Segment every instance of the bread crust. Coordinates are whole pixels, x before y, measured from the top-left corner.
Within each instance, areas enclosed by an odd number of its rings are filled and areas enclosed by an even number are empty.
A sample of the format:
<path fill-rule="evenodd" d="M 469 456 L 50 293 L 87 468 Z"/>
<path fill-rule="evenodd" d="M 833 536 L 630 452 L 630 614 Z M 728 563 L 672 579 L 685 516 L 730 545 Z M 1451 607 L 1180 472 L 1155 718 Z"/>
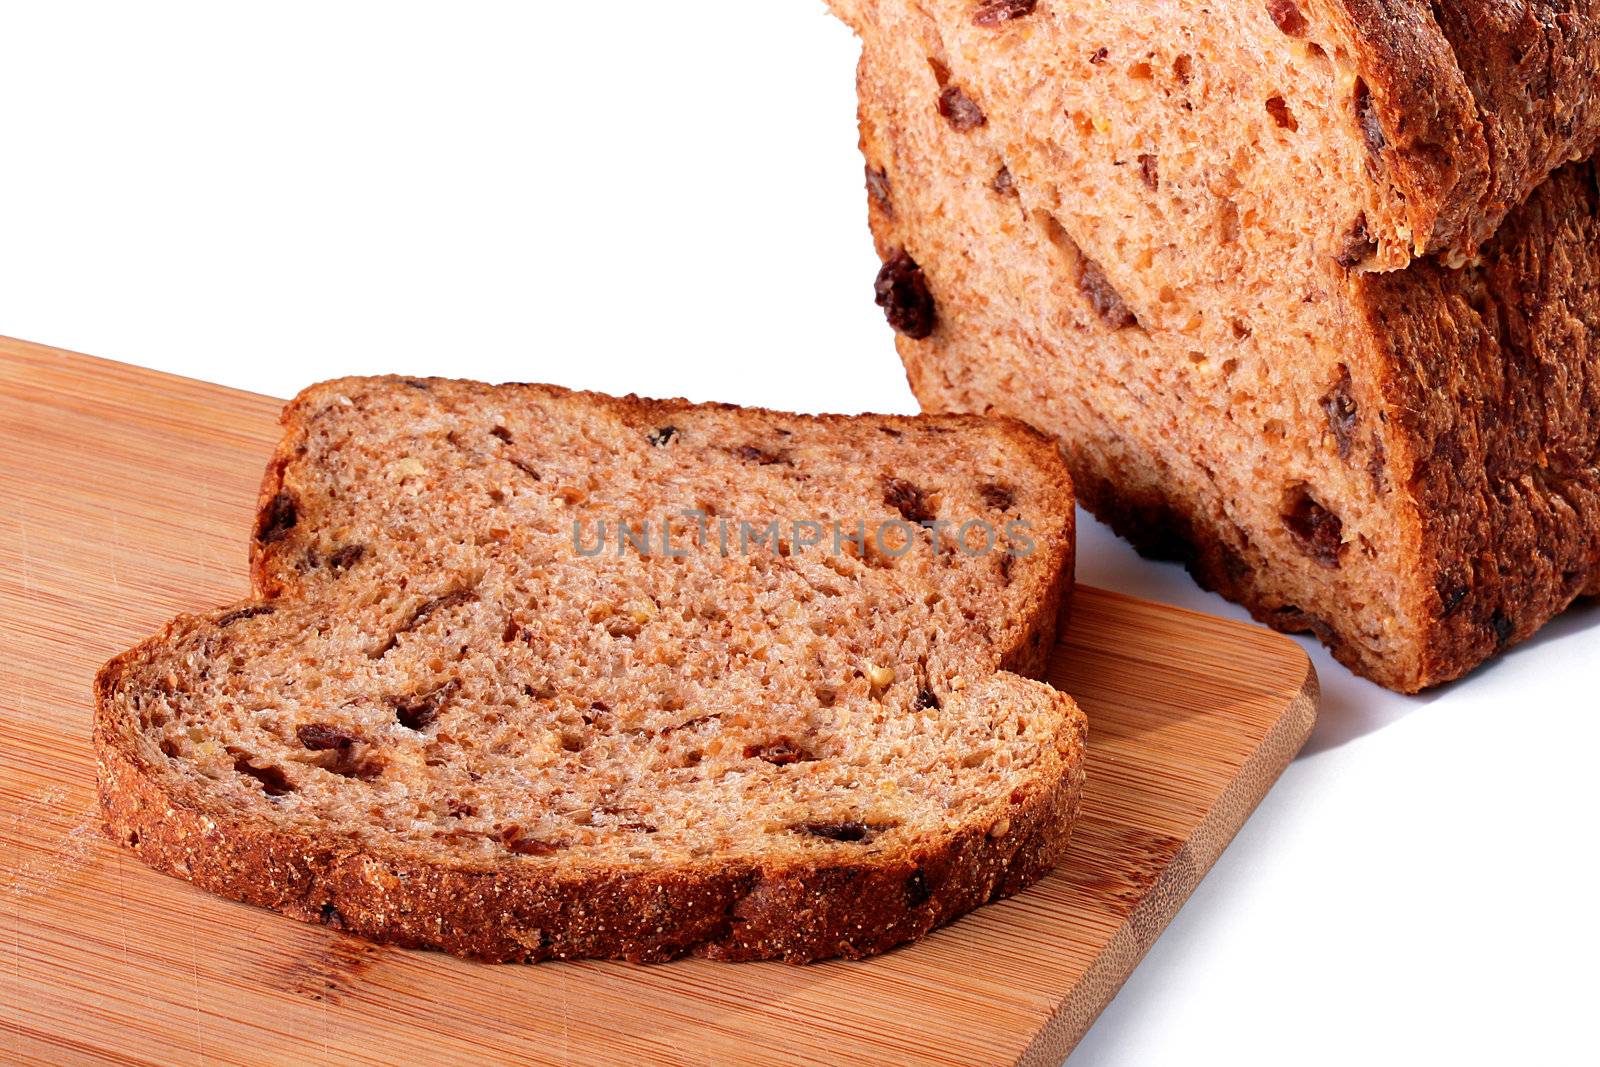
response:
<path fill-rule="evenodd" d="M 388 943 L 499 962 L 600 957 L 652 963 L 692 954 L 720 960 L 854 958 L 886 951 L 989 901 L 1014 893 L 1053 869 L 1062 857 L 1082 796 L 1087 724 L 1068 696 L 1051 694 L 1062 713 L 1055 737 L 1042 741 L 1038 769 L 1006 799 L 955 829 L 925 835 L 894 851 L 864 857 L 844 843 L 799 860 L 710 859 L 662 866 L 555 862 L 519 857 L 442 862 L 397 843 L 357 841 L 295 827 L 231 808 L 154 766 L 135 723 L 117 710 L 116 695 L 129 677 L 154 660 L 195 619 L 186 617 L 105 665 L 95 679 L 97 782 L 107 832 L 151 866 L 217 894 Z M 1019 422 L 953 415 L 935 420 L 954 428 L 999 433 L 1036 464 L 1049 481 L 1050 508 L 1064 526 L 1042 538 L 1055 566 L 1006 646 L 996 649 L 1003 670 L 1042 675 L 1071 586 L 1073 518 L 1071 484 L 1054 441 Z M 311 403 L 338 382 L 303 392 L 282 414 L 286 432 L 264 476 L 251 555 L 252 580 L 261 598 L 294 595 L 294 532 L 307 515 L 286 526 L 279 495 L 292 490 Z M 660 419 L 693 404 L 587 396 Z M 929 419 L 879 416 L 881 426 L 926 425 Z M 528 386 L 550 398 L 574 395 L 557 387 Z"/>
<path fill-rule="evenodd" d="M 1452 679 L 1509 645 L 1526 638 L 1600 577 L 1600 289 L 1600 167 L 1592 160 L 1562 168 L 1511 214 L 1474 263 L 1455 271 L 1428 260 L 1397 274 L 1361 276 L 1355 283 L 1356 302 L 1375 350 L 1371 364 L 1381 376 L 1393 446 L 1393 475 L 1410 492 L 1416 512 L 1415 617 L 1429 621 L 1420 637 L 1414 674 L 1398 679 L 1400 688 L 1414 689 Z"/>
<path fill-rule="evenodd" d="M 1506 215 L 1563 163 L 1591 156 L 1600 140 L 1600 97 L 1593 74 L 1600 62 L 1600 4 L 1592 0 L 1532 0 L 1514 5 L 1475 0 L 1338 0 L 1354 32 L 1352 38 L 1391 143 L 1384 153 L 1406 198 L 1422 253 L 1474 250 L 1496 232 Z"/>
<path fill-rule="evenodd" d="M 1431 12 L 1428 0 L 1334 0 L 1330 14 L 1348 27 L 1346 31 L 1386 140 L 1375 180 L 1388 182 L 1402 197 L 1417 253 L 1471 245 L 1478 228 L 1478 214 L 1491 178 L 1487 148 L 1474 101 L 1452 51 Z"/>
<path fill-rule="evenodd" d="M 124 673 L 163 643 L 163 634 L 113 659 L 96 676 L 95 742 L 99 798 L 108 835 L 153 867 L 222 896 L 403 947 L 434 949 L 495 963 L 595 957 L 654 963 L 690 954 L 727 961 L 773 959 L 802 963 L 828 957 L 861 958 L 912 940 L 984 903 L 1016 893 L 1049 872 L 1061 859 L 1082 798 L 1087 722 L 1064 695 L 1070 710 L 1023 795 L 1012 797 L 1004 824 L 969 825 L 891 856 L 809 863 L 714 862 L 659 868 L 601 868 L 555 873 L 547 865 L 512 861 L 480 866 L 447 867 L 395 850 L 333 839 L 218 809 L 173 791 L 140 754 L 128 724 L 104 713 Z"/>

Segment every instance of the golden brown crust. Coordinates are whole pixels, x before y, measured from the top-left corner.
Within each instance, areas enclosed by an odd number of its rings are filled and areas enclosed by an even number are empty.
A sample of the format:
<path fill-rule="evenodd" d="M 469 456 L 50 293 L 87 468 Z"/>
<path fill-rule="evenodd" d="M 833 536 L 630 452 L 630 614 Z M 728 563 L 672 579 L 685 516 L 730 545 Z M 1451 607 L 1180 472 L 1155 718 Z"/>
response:
<path fill-rule="evenodd" d="M 723 960 L 778 959 L 799 963 L 830 957 L 857 958 L 889 950 L 987 902 L 1013 894 L 1050 871 L 1061 859 L 1082 796 L 1087 720 L 1073 707 L 1047 751 L 1055 755 L 1051 772 L 1036 777 L 1026 795 L 1013 796 L 1004 827 L 971 825 L 898 855 L 778 866 L 736 861 L 651 869 L 619 868 L 553 876 L 547 867 L 513 862 L 478 868 L 440 866 L 403 852 L 355 845 L 206 807 L 173 791 L 138 753 L 127 723 L 104 714 L 123 673 L 162 641 L 160 636 L 110 661 L 97 675 L 95 739 L 99 796 L 108 834 L 156 869 L 188 880 L 213 893 L 385 942 L 499 962 L 600 957 L 652 963 L 690 954 Z"/>
<path fill-rule="evenodd" d="M 1600 5 L 1590 0 L 1533 0 L 1513 5 L 1475 0 L 1340 0 L 1388 141 L 1384 153 L 1425 251 L 1470 251 L 1492 236 L 1508 213 L 1562 163 L 1591 156 L 1600 138 L 1600 98 L 1593 73 L 1600 65 Z"/>
<path fill-rule="evenodd" d="M 917 838 L 905 847 L 864 857 L 843 843 L 832 853 L 771 861 L 711 858 L 678 864 L 552 864 L 516 857 L 449 861 L 407 846 L 318 833 L 232 807 L 151 765 L 152 751 L 117 696 L 201 619 L 186 617 L 107 664 L 97 676 L 95 732 L 100 798 L 109 833 L 155 868 L 185 878 L 212 892 L 383 941 L 501 962 L 596 956 L 651 962 L 691 954 L 726 960 L 779 958 L 793 962 L 874 954 L 915 938 L 987 901 L 1016 892 L 1054 867 L 1064 850 L 1081 795 L 1087 727 L 1081 713 L 1063 694 L 1050 695 L 1060 713 L 1057 737 L 1043 740 L 1038 768 L 1002 803 L 1003 819 L 984 818 Z M 1073 506 L 1069 481 L 1054 441 L 1020 423 L 960 416 L 937 419 L 880 416 L 863 426 L 939 425 L 1000 435 L 1042 475 L 1043 511 L 1063 527 L 1041 536 L 1057 557 L 1008 647 L 997 649 L 1005 669 L 1041 675 L 1070 591 Z M 287 492 L 300 508 L 296 468 L 305 438 L 308 392 L 284 410 L 285 434 L 264 476 L 252 551 L 252 576 L 261 597 L 293 596 L 302 536 L 316 525 L 315 511 L 290 514 L 279 499 Z M 692 406 L 682 401 L 657 401 L 599 398 L 638 411 L 653 420 Z M 556 398 L 573 395 L 553 387 L 529 387 Z"/>
<path fill-rule="evenodd" d="M 1488 153 L 1475 105 L 1448 43 L 1433 18 L 1427 0 L 1334 0 L 1349 23 L 1349 37 L 1385 141 L 1374 178 L 1391 183 L 1403 199 L 1415 243 L 1430 252 L 1470 242 L 1490 180 Z"/>
<path fill-rule="evenodd" d="M 1473 264 L 1457 271 L 1426 261 L 1402 273 L 1361 277 L 1355 295 L 1377 353 L 1372 365 L 1383 373 L 1388 415 L 1403 454 L 1394 457 L 1396 479 L 1408 485 L 1418 515 L 1417 613 L 1431 622 L 1420 636 L 1418 672 L 1400 687 L 1413 689 L 1446 681 L 1534 631 L 1600 575 L 1600 296 L 1600 189 L 1595 161 L 1564 167 L 1513 213 Z"/>

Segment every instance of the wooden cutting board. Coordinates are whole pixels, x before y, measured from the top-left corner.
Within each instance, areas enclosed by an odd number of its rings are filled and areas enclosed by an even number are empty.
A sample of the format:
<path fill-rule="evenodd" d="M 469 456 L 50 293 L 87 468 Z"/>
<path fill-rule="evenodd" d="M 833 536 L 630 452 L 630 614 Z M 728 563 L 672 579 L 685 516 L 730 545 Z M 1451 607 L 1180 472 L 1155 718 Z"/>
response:
<path fill-rule="evenodd" d="M 1075 1045 L 1312 730 L 1318 686 L 1300 647 L 1268 631 L 1084 588 L 1054 661 L 1050 680 L 1077 696 L 1092 720 L 1089 782 L 1069 861 L 1047 881 L 877 960 L 810 965 L 677 963 L 643 967 L 608 962 L 497 967 L 375 945 L 211 896 L 151 871 L 98 834 L 90 740 L 90 680 L 98 665 L 178 612 L 212 606 L 246 594 L 245 551 L 258 479 L 275 437 L 279 401 L 18 342 L 0 340 L 0 986 L 0 1060 L 140 1063 L 485 1062 L 1057 1063 Z"/>

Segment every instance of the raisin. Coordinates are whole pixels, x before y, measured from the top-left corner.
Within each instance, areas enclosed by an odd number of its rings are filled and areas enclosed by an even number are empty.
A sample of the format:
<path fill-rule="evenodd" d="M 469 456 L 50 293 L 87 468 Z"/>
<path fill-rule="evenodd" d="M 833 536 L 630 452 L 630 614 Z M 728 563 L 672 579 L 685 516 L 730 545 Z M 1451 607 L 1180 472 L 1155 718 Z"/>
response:
<path fill-rule="evenodd" d="M 506 843 L 506 847 L 512 852 L 519 855 L 540 856 L 552 855 L 558 850 L 556 846 L 549 843 L 535 839 L 515 839 Z"/>
<path fill-rule="evenodd" d="M 328 768 L 331 772 L 344 777 L 358 779 L 364 781 L 372 781 L 382 777 L 385 767 L 384 761 L 377 758 L 369 758 L 357 759 L 352 757 L 351 750 L 340 749 L 332 766 Z"/>
<path fill-rule="evenodd" d="M 419 391 L 427 392 L 431 391 L 431 386 L 428 382 L 416 379 L 405 379 L 404 384 Z"/>
<path fill-rule="evenodd" d="M 1512 620 L 1497 609 L 1491 614 L 1489 624 L 1496 637 L 1497 646 L 1504 647 L 1512 637 L 1515 628 Z"/>
<path fill-rule="evenodd" d="M 813 755 L 797 742 L 786 736 L 781 736 L 762 744 L 747 745 L 743 752 L 746 759 L 759 759 L 777 766 L 783 766 L 813 759 Z"/>
<path fill-rule="evenodd" d="M 1453 614 L 1460 606 L 1470 590 L 1463 583 L 1446 586 L 1441 586 L 1438 591 L 1441 605 L 1438 618 L 1446 618 Z"/>
<path fill-rule="evenodd" d="M 870 828 L 863 823 L 851 821 L 839 822 L 807 822 L 798 828 L 806 834 L 840 842 L 861 842 L 870 834 Z"/>
<path fill-rule="evenodd" d="M 341 776 L 369 781 L 381 776 L 384 769 L 383 760 L 375 758 L 359 758 L 356 747 L 361 738 L 339 727 L 324 723 L 309 723 L 297 727 L 296 736 L 304 748 L 312 751 L 333 753 L 332 761 L 321 764 L 328 770 Z"/>
<path fill-rule="evenodd" d="M 1282 517 L 1283 522 L 1303 552 L 1324 568 L 1335 569 L 1340 566 L 1342 548 L 1342 522 L 1339 517 L 1321 504 L 1303 487 L 1292 494 L 1288 507 Z"/>
<path fill-rule="evenodd" d="M 327 560 L 328 566 L 335 571 L 347 571 L 362 559 L 365 554 L 365 546 L 361 544 L 354 544 L 341 547 L 330 554 Z"/>
<path fill-rule="evenodd" d="M 1358 412 L 1356 402 L 1351 394 L 1352 380 L 1348 366 L 1340 363 L 1338 380 L 1329 392 L 1323 396 L 1320 403 L 1335 439 L 1338 454 L 1341 459 L 1347 459 L 1351 453 Z"/>
<path fill-rule="evenodd" d="M 1320 616 L 1305 611 L 1294 605 L 1285 605 L 1274 610 L 1272 621 L 1276 627 L 1287 632 L 1309 632 L 1326 644 L 1332 646 L 1339 643 L 1338 635 L 1331 625 Z"/>
<path fill-rule="evenodd" d="M 496 426 L 490 430 L 491 435 L 499 439 L 503 442 L 509 444 L 513 442 L 513 436 L 508 429 L 502 426 Z"/>
<path fill-rule="evenodd" d="M 866 185 L 869 195 L 869 201 L 886 215 L 892 218 L 894 214 L 893 210 L 889 180 L 885 170 L 868 165 L 866 169 Z"/>
<path fill-rule="evenodd" d="M 1017 196 L 1014 180 L 1008 167 L 1002 164 L 990 183 L 991 189 L 998 194 L 1004 196 Z"/>
<path fill-rule="evenodd" d="M 1269 0 L 1267 7 L 1268 12 L 1278 29 L 1289 37 L 1303 38 L 1309 30 L 1309 23 L 1297 5 L 1293 0 Z"/>
<path fill-rule="evenodd" d="M 885 504 L 896 509 L 907 521 L 918 524 L 929 524 L 935 519 L 935 513 L 926 492 L 919 487 L 905 480 L 893 477 L 885 479 L 883 498 Z"/>
<path fill-rule="evenodd" d="M 302 746 L 313 751 L 324 751 L 338 749 L 348 749 L 356 743 L 359 738 L 342 728 L 326 723 L 315 722 L 301 725 L 296 728 L 296 736 Z"/>
<path fill-rule="evenodd" d="M 947 121 L 952 128 L 960 132 L 965 132 L 986 125 L 987 118 L 979 107 L 960 87 L 952 85 L 947 87 L 940 93 L 937 106 L 939 114 Z"/>
<path fill-rule="evenodd" d="M 901 251 L 884 264 L 877 275 L 874 286 L 876 304 L 883 308 L 888 322 L 897 332 L 912 339 L 925 339 L 932 333 L 936 323 L 935 304 L 922 269 L 906 252 Z"/>
<path fill-rule="evenodd" d="M 284 539 L 298 522 L 297 503 L 293 495 L 286 492 L 278 492 L 263 511 L 258 524 L 256 539 L 263 543 L 273 543 Z"/>
<path fill-rule="evenodd" d="M 458 590 L 426 601 L 415 610 L 407 623 L 406 628 L 411 629 L 419 625 L 435 612 L 447 609 L 475 599 L 477 594 L 471 590 Z"/>
<path fill-rule="evenodd" d="M 1014 494 L 1011 489 L 998 483 L 986 483 L 979 488 L 980 495 L 987 506 L 994 510 L 1003 511 L 1009 510 L 1014 504 Z"/>
<path fill-rule="evenodd" d="M 665 737 L 679 731 L 690 730 L 709 722 L 719 721 L 721 713 L 711 713 L 693 717 L 684 721 L 662 727 L 658 735 Z M 681 707 L 681 701 L 676 705 Z"/>
<path fill-rule="evenodd" d="M 1376 493 L 1381 496 L 1389 492 L 1389 482 L 1386 471 L 1386 450 L 1381 437 L 1374 433 L 1371 439 L 1371 454 L 1367 465 L 1367 469 Z"/>
<path fill-rule="evenodd" d="M 786 461 L 781 455 L 771 452 L 752 444 L 743 444 L 733 450 L 734 455 L 742 460 L 756 463 L 763 466 L 779 464 Z"/>
<path fill-rule="evenodd" d="M 914 706 L 917 710 L 936 710 L 942 707 L 940 699 L 931 689 L 924 687 L 919 690 L 915 699 Z"/>
<path fill-rule="evenodd" d="M 512 826 L 502 833 L 502 842 L 507 850 L 519 855 L 534 856 L 547 856 L 555 854 L 562 846 L 534 838 L 523 837 L 519 828 Z"/>
<path fill-rule="evenodd" d="M 1141 154 L 1138 158 L 1141 179 L 1147 188 L 1152 191 L 1158 191 L 1160 183 L 1158 158 L 1151 154 Z"/>
<path fill-rule="evenodd" d="M 341 913 L 336 906 L 331 903 L 326 903 L 321 906 L 318 916 L 318 921 L 322 924 L 336 930 L 345 928 L 345 921 Z"/>
<path fill-rule="evenodd" d="M 1354 268 L 1376 253 L 1378 245 L 1369 235 L 1366 216 L 1363 212 L 1357 218 L 1345 235 L 1335 257 L 1337 264 L 1347 269 Z"/>
<path fill-rule="evenodd" d="M 257 767 L 251 764 L 246 756 L 240 756 L 235 759 L 234 770 L 238 773 L 256 780 L 268 796 L 280 796 L 294 792 L 295 787 L 282 769 L 275 766 Z"/>
<path fill-rule="evenodd" d="M 1388 144 L 1367 83 L 1359 77 L 1356 82 L 1352 104 L 1369 153 L 1376 158 Z"/>
<path fill-rule="evenodd" d="M 1237 588 L 1254 570 L 1240 551 L 1223 541 L 1217 545 L 1218 560 L 1223 575 L 1232 587 Z M 1248 544 L 1248 538 L 1240 532 L 1240 538 Z"/>
<path fill-rule="evenodd" d="M 1079 287 L 1103 322 L 1113 329 L 1122 329 L 1137 324 L 1137 318 L 1108 279 L 1099 264 L 1085 256 L 1081 262 L 1081 269 L 1079 277 Z"/>
<path fill-rule="evenodd" d="M 390 634 L 385 643 L 369 654 L 373 659 L 381 659 L 398 645 L 400 636 L 413 630 L 438 610 L 449 608 L 476 598 L 476 592 L 472 590 L 459 590 L 448 594 L 425 601 L 414 610 L 409 618 Z"/>
<path fill-rule="evenodd" d="M 276 609 L 271 605 L 253 605 L 231 611 L 223 615 L 216 620 L 216 627 L 221 628 L 226 627 L 236 622 L 273 613 Z"/>
<path fill-rule="evenodd" d="M 1089 61 L 1092 65 L 1103 65 L 1107 60 L 1109 56 L 1109 50 L 1105 47 L 1098 47 L 1091 55 Z"/>
<path fill-rule="evenodd" d="M 1277 126 L 1290 132 L 1297 132 L 1299 128 L 1298 122 L 1286 101 L 1280 96 L 1272 96 L 1266 102 L 1266 109 Z"/>
<path fill-rule="evenodd" d="M 932 891 L 927 881 L 925 869 L 919 867 L 907 878 L 904 884 L 905 903 L 908 909 L 917 909 L 931 899 Z"/>
<path fill-rule="evenodd" d="M 1035 11 L 1037 0 L 985 0 L 978 7 L 972 17 L 973 24 L 980 27 L 997 27 L 1013 20 L 1028 16 Z"/>
<path fill-rule="evenodd" d="M 514 457 L 507 457 L 507 462 L 529 477 L 534 481 L 542 481 L 542 476 L 536 469 L 524 461 Z"/>
<path fill-rule="evenodd" d="M 406 728 L 417 731 L 425 729 L 436 721 L 443 707 L 461 686 L 458 679 L 451 680 L 425 694 L 390 698 L 389 702 L 399 723 Z"/>
<path fill-rule="evenodd" d="M 647 435 L 647 439 L 652 446 L 660 447 L 666 445 L 681 432 L 674 426 L 668 425 L 651 430 Z"/>

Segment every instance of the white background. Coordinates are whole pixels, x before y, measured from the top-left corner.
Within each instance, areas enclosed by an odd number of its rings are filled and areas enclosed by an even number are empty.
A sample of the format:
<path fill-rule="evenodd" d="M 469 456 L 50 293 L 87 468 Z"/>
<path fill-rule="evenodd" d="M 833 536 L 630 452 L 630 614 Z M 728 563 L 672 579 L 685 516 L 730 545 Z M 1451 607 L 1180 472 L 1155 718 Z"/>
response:
<path fill-rule="evenodd" d="M 572 3 L 100 3 L 0 2 L 0 332 L 278 395 L 335 373 L 398 371 L 521 380 L 822 410 L 915 410 L 869 287 L 877 265 L 867 237 L 853 98 L 854 39 L 813 0 Z M 1326 698 L 1316 735 L 1087 1038 L 1073 1064 L 1406 1062 L 1568 1062 L 1594 1056 L 1597 689 L 1600 682 L 1600 609 L 1580 606 L 1470 679 L 1416 699 L 1397 698 L 1353 677 L 1316 650 Z M 1085 522 L 1081 579 L 1235 618 L 1243 614 Z"/>

